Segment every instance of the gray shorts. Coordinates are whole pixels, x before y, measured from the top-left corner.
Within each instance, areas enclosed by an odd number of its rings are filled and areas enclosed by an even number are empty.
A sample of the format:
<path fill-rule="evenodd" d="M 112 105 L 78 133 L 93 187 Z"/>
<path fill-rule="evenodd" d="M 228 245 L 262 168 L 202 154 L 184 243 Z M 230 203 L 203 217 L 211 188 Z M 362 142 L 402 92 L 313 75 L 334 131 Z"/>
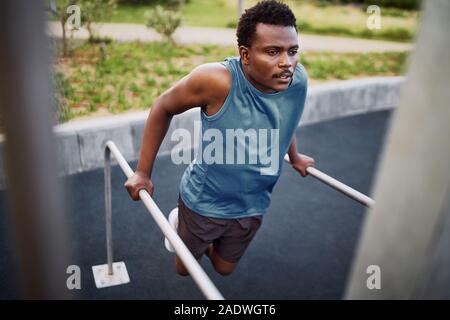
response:
<path fill-rule="evenodd" d="M 203 255 L 210 244 L 213 243 L 215 252 L 224 260 L 231 263 L 237 263 L 242 256 L 261 225 L 262 221 L 262 215 L 236 219 L 226 219 L 210 218 L 199 214 L 189 209 L 179 196 L 178 202 L 179 216 L 178 229 L 178 234 L 196 259 L 198 259 Z"/>

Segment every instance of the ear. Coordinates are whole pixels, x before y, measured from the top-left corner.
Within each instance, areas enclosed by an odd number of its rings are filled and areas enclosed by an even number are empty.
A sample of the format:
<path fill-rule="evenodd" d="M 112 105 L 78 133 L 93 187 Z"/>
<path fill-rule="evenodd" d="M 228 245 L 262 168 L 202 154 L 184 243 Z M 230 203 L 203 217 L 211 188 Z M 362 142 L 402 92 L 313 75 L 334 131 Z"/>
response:
<path fill-rule="evenodd" d="M 243 46 L 239 46 L 239 52 L 241 60 L 244 65 L 248 65 L 250 63 L 249 50 L 247 47 Z"/>

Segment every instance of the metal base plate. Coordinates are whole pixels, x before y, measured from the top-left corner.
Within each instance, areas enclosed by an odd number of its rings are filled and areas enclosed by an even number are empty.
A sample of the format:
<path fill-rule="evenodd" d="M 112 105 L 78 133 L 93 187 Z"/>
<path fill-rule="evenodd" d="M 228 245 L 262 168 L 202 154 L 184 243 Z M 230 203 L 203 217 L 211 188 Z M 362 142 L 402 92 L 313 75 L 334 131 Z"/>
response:
<path fill-rule="evenodd" d="M 93 266 L 92 267 L 95 283 L 97 288 L 102 288 L 107 287 L 129 283 L 130 279 L 124 262 L 114 262 L 113 265 L 113 274 L 111 275 L 108 274 L 108 264 Z"/>

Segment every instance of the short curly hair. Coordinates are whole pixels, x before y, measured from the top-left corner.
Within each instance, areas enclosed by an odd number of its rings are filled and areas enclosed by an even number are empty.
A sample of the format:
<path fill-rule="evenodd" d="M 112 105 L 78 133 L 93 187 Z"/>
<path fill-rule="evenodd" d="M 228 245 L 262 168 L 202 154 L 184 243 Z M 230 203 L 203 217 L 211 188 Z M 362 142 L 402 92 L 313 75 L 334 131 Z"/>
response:
<path fill-rule="evenodd" d="M 293 26 L 297 31 L 296 23 L 296 19 L 290 8 L 285 4 L 278 1 L 270 0 L 265 0 L 246 10 L 242 15 L 239 21 L 236 34 L 237 38 L 238 46 L 243 46 L 250 47 L 252 41 L 256 32 L 256 27 L 258 23 L 261 23 L 280 26 Z"/>

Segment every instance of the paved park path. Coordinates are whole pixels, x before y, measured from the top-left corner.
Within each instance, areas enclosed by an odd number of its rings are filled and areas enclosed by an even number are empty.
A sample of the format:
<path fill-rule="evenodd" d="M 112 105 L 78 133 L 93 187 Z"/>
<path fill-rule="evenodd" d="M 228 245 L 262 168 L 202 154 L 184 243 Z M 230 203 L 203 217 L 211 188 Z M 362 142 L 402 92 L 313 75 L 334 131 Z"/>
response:
<path fill-rule="evenodd" d="M 407 51 L 413 48 L 413 44 L 386 41 L 374 40 L 329 36 L 324 36 L 304 34 L 300 34 L 299 40 L 301 51 L 321 51 L 344 52 L 374 52 L 397 51 Z M 232 46 L 236 45 L 235 29 L 221 28 L 189 27 L 181 27 L 175 32 L 174 37 L 176 43 L 183 44 L 212 44 L 228 46 Z M 148 42 L 160 40 L 161 36 L 155 31 L 142 24 L 108 23 L 102 24 L 99 28 L 99 35 L 103 37 L 108 37 L 118 41 L 124 42 L 135 41 Z M 49 22 L 48 27 L 48 33 L 53 36 L 60 37 L 62 35 L 60 24 L 55 22 Z M 74 32 L 74 37 L 84 39 L 88 38 L 88 33 L 84 28 Z"/>

